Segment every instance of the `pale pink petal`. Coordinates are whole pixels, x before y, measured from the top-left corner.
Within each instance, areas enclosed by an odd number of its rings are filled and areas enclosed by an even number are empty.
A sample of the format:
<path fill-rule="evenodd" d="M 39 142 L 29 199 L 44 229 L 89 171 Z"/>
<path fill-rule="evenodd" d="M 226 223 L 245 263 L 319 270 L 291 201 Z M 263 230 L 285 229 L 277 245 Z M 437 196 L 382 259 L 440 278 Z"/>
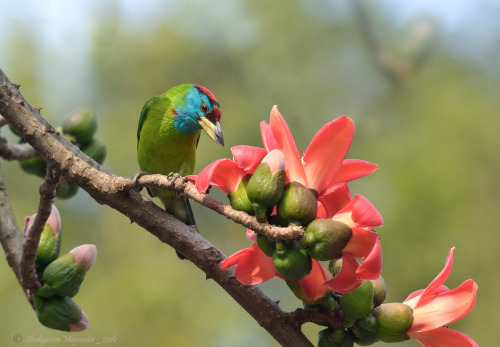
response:
<path fill-rule="evenodd" d="M 360 286 L 363 280 L 358 279 L 356 275 L 356 271 L 359 266 L 359 264 L 355 258 L 348 255 L 344 255 L 342 259 L 342 266 L 340 272 L 332 279 L 325 282 L 326 286 L 336 292 L 341 294 L 350 292 L 354 290 Z"/>
<path fill-rule="evenodd" d="M 285 158 L 287 176 L 290 181 L 295 181 L 300 183 L 309 188 L 306 176 L 296 145 L 289 129 L 285 121 L 279 112 L 276 105 L 274 106 L 271 112 L 271 121 L 270 121 L 272 132 L 277 148 L 281 150 Z"/>
<path fill-rule="evenodd" d="M 75 248 L 70 251 L 74 256 L 74 264 L 81 264 L 85 267 L 85 272 L 88 272 L 95 262 L 97 254 L 97 250 L 95 245 L 91 244 L 85 244 Z"/>
<path fill-rule="evenodd" d="M 273 264 L 272 258 L 265 255 L 260 249 L 256 243 L 249 248 L 242 250 L 227 258 L 221 262 L 221 269 L 224 270 L 232 266 L 237 265 L 235 272 L 236 277 L 242 284 L 252 285 L 261 283 L 275 277 L 277 272 Z"/>
<path fill-rule="evenodd" d="M 345 159 L 342 163 L 333 180 L 328 183 L 327 187 L 338 184 L 349 182 L 356 179 L 369 175 L 377 169 L 377 165 L 364 160 L 354 159 Z"/>
<path fill-rule="evenodd" d="M 347 184 L 343 184 L 330 188 L 319 195 L 318 199 L 324 207 L 327 213 L 327 217 L 331 218 L 338 212 L 346 206 L 348 205 L 351 200 L 351 194 L 348 188 Z"/>
<path fill-rule="evenodd" d="M 352 120 L 345 115 L 328 123 L 319 130 L 313 138 L 303 156 L 304 167 L 309 185 L 309 187 L 315 189 L 319 192 L 326 188 L 328 184 L 336 175 L 346 155 L 351 143 L 354 133 L 354 124 Z"/>
<path fill-rule="evenodd" d="M 418 302 L 424 301 L 428 298 L 433 296 L 448 277 L 451 272 L 453 264 L 453 255 L 454 247 L 450 249 L 447 257 L 445 265 L 443 269 L 436 277 L 427 287 L 422 294 Z"/>
<path fill-rule="evenodd" d="M 347 244 L 342 251 L 343 255 L 347 253 L 357 258 L 363 258 L 368 256 L 372 251 L 378 239 L 378 234 L 374 232 L 360 228 L 352 227 L 352 234 L 351 238 Z"/>
<path fill-rule="evenodd" d="M 476 300 L 477 284 L 472 280 L 467 280 L 460 286 L 447 292 L 436 295 L 425 300 L 420 299 L 419 303 L 413 309 L 413 321 L 409 331 L 428 331 L 451 323 L 465 316 L 472 308 Z"/>
<path fill-rule="evenodd" d="M 383 261 L 380 240 L 377 238 L 373 247 L 370 253 L 366 256 L 356 272 L 358 278 L 364 280 L 374 280 L 379 278 L 381 274 L 382 270 Z"/>
<path fill-rule="evenodd" d="M 61 230 L 61 218 L 58 210 L 55 205 L 52 205 L 51 213 L 50 214 L 48 218 L 46 223 L 50 226 L 56 236 L 59 234 Z"/>
<path fill-rule="evenodd" d="M 332 276 L 324 267 L 322 263 L 314 259 L 313 258 L 312 265 L 312 269 L 310 273 L 305 277 L 301 280 L 299 280 L 299 283 L 306 296 L 307 299 L 312 300 L 316 300 L 324 296 L 329 291 L 324 284 L 328 280 L 332 278 Z"/>
<path fill-rule="evenodd" d="M 237 166 L 243 170 L 248 173 L 253 173 L 268 152 L 266 149 L 252 146 L 240 145 L 231 148 L 233 159 Z"/>
<path fill-rule="evenodd" d="M 465 334 L 444 327 L 440 327 L 429 331 L 421 332 L 410 332 L 406 334 L 411 338 L 416 340 L 425 347 L 447 347 L 451 346 L 462 347 L 478 347 L 478 344 L 471 338 Z"/>
<path fill-rule="evenodd" d="M 236 191 L 239 184 L 246 173 L 236 165 L 236 163 L 228 159 L 220 159 L 206 166 L 199 174 L 196 181 L 196 188 L 201 193 L 205 193 L 208 188 L 211 184 L 227 194 Z"/>
<path fill-rule="evenodd" d="M 69 324 L 70 332 L 77 332 L 82 331 L 87 329 L 89 325 L 87 316 L 86 315 L 84 311 L 83 310 L 81 311 L 82 315 L 81 320 L 77 323 L 73 324 Z"/>
<path fill-rule="evenodd" d="M 263 144 L 266 150 L 269 151 L 273 150 L 278 148 L 272 132 L 270 124 L 264 121 L 263 120 L 260 124 L 261 133 Z"/>
<path fill-rule="evenodd" d="M 256 233 L 252 230 L 251 229 L 247 229 L 246 234 L 247 239 L 248 239 L 253 242 L 255 243 L 257 238 L 257 233 Z"/>
<path fill-rule="evenodd" d="M 262 161 L 262 163 L 266 163 L 268 165 L 272 175 L 279 171 L 283 171 L 285 168 L 285 159 L 281 151 L 277 149 L 275 149 L 267 153 L 267 154 Z"/>

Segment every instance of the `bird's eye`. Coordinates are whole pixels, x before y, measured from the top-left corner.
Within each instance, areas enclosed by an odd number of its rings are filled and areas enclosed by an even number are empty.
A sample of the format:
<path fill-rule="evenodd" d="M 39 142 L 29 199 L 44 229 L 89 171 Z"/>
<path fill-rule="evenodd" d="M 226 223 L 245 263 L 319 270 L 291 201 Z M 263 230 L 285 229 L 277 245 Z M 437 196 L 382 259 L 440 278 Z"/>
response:
<path fill-rule="evenodd" d="M 204 113 L 208 112 L 209 108 L 208 107 L 205 103 L 202 103 L 200 107 L 200 110 Z"/>

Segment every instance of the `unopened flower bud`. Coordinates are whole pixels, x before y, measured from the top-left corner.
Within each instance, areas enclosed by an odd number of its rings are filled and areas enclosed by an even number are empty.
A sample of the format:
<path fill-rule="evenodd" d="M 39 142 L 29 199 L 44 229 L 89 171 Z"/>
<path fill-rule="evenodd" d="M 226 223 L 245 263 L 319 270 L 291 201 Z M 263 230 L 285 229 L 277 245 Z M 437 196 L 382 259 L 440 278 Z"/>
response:
<path fill-rule="evenodd" d="M 287 280 L 300 280 L 310 273 L 312 268 L 312 259 L 307 254 L 306 250 L 296 241 L 285 241 L 276 243 L 276 249 L 273 255 L 273 263 L 277 271 Z"/>
<path fill-rule="evenodd" d="M 41 234 L 37 251 L 35 265 L 37 272 L 41 273 L 45 267 L 53 261 L 59 256 L 60 250 L 62 233 L 61 232 L 61 221 L 59 212 L 54 204 L 52 206 L 51 212 L 44 227 L 44 229 Z M 25 217 L 25 225 L 23 229 L 23 235 L 27 237 L 35 220 L 36 214 Z"/>
<path fill-rule="evenodd" d="M 317 347 L 351 347 L 355 344 L 353 338 L 347 330 L 343 329 L 338 329 L 326 328 L 328 329 L 321 330 L 318 334 L 318 340 Z"/>
<path fill-rule="evenodd" d="M 344 314 L 344 327 L 351 327 L 355 321 L 364 317 L 368 315 L 372 309 L 373 289 L 373 285 L 371 281 L 365 279 L 358 288 L 350 292 L 342 294 L 340 300 L 340 307 Z"/>
<path fill-rule="evenodd" d="M 62 297 L 58 296 L 53 296 L 49 298 L 42 298 L 34 295 L 34 299 L 36 308 L 37 316 L 41 324 L 49 328 L 64 331 L 81 331 L 88 328 L 88 318 L 78 305 L 72 301 L 69 297 L 65 296 Z"/>
<path fill-rule="evenodd" d="M 286 175 L 285 170 L 285 164 L 284 157 L 281 151 L 275 149 L 266 155 L 251 177 L 247 185 L 247 195 L 252 204 L 256 217 L 259 222 L 266 222 L 266 211 L 270 208 L 274 207 L 281 199 Z"/>
<path fill-rule="evenodd" d="M 272 257 L 273 254 L 276 248 L 275 243 L 275 241 L 264 235 L 257 235 L 257 239 L 256 240 L 259 247 L 267 257 Z"/>
<path fill-rule="evenodd" d="M 243 211 L 253 216 L 254 212 L 251 201 L 249 199 L 247 193 L 247 186 L 250 179 L 251 175 L 245 175 L 242 179 L 237 188 L 236 191 L 229 193 L 228 196 L 231 205 L 234 209 L 239 211 Z"/>
<path fill-rule="evenodd" d="M 55 295 L 72 297 L 78 293 L 81 284 L 87 272 L 91 267 L 95 261 L 97 252 L 95 245 L 83 245 L 74 249 L 67 254 L 61 256 L 47 266 L 43 273 L 44 286 L 36 291 L 37 295 L 47 297 Z"/>
<path fill-rule="evenodd" d="M 306 229 L 303 238 L 301 242 L 311 257 L 318 260 L 322 261 L 334 259 L 342 257 L 342 250 L 348 243 L 352 235 L 352 229 L 344 223 L 328 219 L 316 219 L 309 224 Z"/>
<path fill-rule="evenodd" d="M 373 315 L 376 319 L 378 328 L 377 331 L 377 335 L 380 340 L 384 342 L 400 342 L 408 339 L 406 332 L 411 326 L 413 319 L 413 310 L 407 305 L 403 303 L 390 303 L 386 304 L 382 304 L 373 310 Z"/>
<path fill-rule="evenodd" d="M 353 337 L 356 344 L 361 346 L 365 346 L 374 344 L 375 343 L 379 340 L 375 331 L 367 329 L 362 326 L 360 321 L 358 321 L 350 328 L 349 329 Z M 367 317 L 365 318 L 367 319 L 373 318 L 374 317 Z"/>
<path fill-rule="evenodd" d="M 317 217 L 317 194 L 300 183 L 295 181 L 287 184 L 284 188 L 282 197 L 277 206 L 277 213 L 280 220 L 285 225 L 299 225 L 306 226 Z"/>
<path fill-rule="evenodd" d="M 387 291 L 384 279 L 380 276 L 379 278 L 375 280 L 371 280 L 371 281 L 373 285 L 374 292 L 373 301 L 373 306 L 376 307 L 380 306 L 382 304 L 386 297 L 386 291 Z"/>

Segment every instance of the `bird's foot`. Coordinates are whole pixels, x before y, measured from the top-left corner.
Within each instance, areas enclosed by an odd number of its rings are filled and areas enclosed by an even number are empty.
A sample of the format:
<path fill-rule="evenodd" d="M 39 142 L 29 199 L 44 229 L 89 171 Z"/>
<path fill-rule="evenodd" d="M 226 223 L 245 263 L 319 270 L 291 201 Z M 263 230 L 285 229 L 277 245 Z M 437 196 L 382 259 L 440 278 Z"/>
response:
<path fill-rule="evenodd" d="M 167 180 L 168 178 L 169 183 L 172 183 L 183 176 L 179 175 L 181 174 L 174 172 L 172 172 L 167 175 Z"/>
<path fill-rule="evenodd" d="M 140 187 L 138 187 L 138 179 L 143 176 L 149 174 L 145 171 L 140 170 L 135 176 L 134 174 L 133 181 L 133 189 L 137 191 L 141 191 L 143 189 Z"/>

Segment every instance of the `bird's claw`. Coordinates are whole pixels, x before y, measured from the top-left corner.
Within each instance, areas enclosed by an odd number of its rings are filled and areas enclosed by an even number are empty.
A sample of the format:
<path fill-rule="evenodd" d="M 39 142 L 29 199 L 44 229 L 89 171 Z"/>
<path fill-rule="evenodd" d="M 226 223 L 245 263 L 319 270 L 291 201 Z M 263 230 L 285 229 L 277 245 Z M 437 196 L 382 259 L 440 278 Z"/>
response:
<path fill-rule="evenodd" d="M 168 182 L 172 183 L 179 178 L 181 178 L 181 175 L 180 174 L 175 172 L 172 172 L 167 175 Z"/>
<path fill-rule="evenodd" d="M 135 176 L 134 174 L 133 181 L 133 189 L 137 191 L 141 191 L 143 189 L 140 187 L 138 187 L 138 179 L 143 176 L 149 174 L 145 171 L 140 170 Z"/>

